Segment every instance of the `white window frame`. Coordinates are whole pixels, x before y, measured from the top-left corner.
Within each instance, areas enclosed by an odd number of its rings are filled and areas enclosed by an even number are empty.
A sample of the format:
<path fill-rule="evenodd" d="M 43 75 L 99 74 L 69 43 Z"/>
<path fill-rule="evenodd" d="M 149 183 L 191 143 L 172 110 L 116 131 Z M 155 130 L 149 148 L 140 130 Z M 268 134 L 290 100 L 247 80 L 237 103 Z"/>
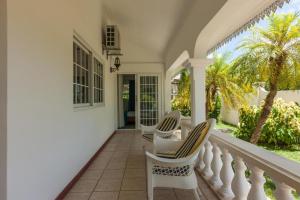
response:
<path fill-rule="evenodd" d="M 87 98 L 88 98 L 88 102 L 84 103 L 74 103 L 74 98 L 73 101 L 74 108 L 75 107 L 86 107 L 91 105 L 91 76 L 92 64 L 91 60 L 92 56 L 92 52 L 83 44 L 80 41 L 77 37 L 74 37 L 73 44 L 73 45 L 75 44 L 79 47 L 87 54 L 89 55 L 88 62 L 88 68 L 86 69 L 82 66 L 77 64 L 74 60 L 74 55 L 73 56 L 73 74 L 74 72 L 74 65 L 76 68 L 78 67 L 84 70 L 87 70 L 88 74 L 87 76 L 88 78 L 88 86 L 82 85 L 76 81 L 74 81 L 74 73 L 73 75 L 73 99 L 76 92 L 74 93 L 74 85 L 78 85 L 84 87 L 88 89 Z M 77 74 L 75 74 L 75 79 L 77 76 Z M 75 96 L 75 100 L 76 102 L 76 98 Z M 74 48 L 74 46 L 72 47 Z M 72 50 L 74 51 L 74 49 Z M 74 52 L 72 53 L 74 54 Z"/>
<path fill-rule="evenodd" d="M 97 56 L 94 55 L 93 58 L 93 68 L 92 73 L 93 89 L 92 88 L 93 92 L 92 98 L 93 104 L 93 105 L 98 106 L 104 106 L 105 104 L 105 65 L 102 59 L 101 59 Z M 99 89 L 103 91 L 102 102 L 95 102 L 95 89 L 98 89 L 95 87 L 95 83 L 94 76 L 95 74 L 101 77 L 99 78 L 102 78 L 102 90 L 101 88 Z M 99 74 L 95 73 L 95 58 L 102 66 L 102 76 Z"/>
<path fill-rule="evenodd" d="M 89 53 L 89 58 L 88 79 L 88 83 L 89 81 L 88 88 L 89 92 L 88 95 L 88 99 L 89 99 L 88 103 L 82 103 L 78 104 L 74 103 L 74 84 L 78 84 L 74 82 L 74 78 L 73 77 L 72 83 L 72 91 L 73 95 L 72 100 L 73 104 L 73 108 L 77 109 L 84 108 L 92 108 L 98 106 L 105 106 L 105 63 L 101 57 L 89 46 L 87 42 L 86 43 L 78 33 L 74 31 L 72 47 L 72 51 L 73 49 L 73 44 L 75 43 L 87 53 Z M 103 101 L 99 103 L 96 103 L 94 99 L 94 76 L 95 66 L 94 59 L 96 59 L 102 64 L 103 68 L 103 72 L 102 76 L 103 82 Z M 73 63 L 72 67 L 73 71 L 73 75 L 74 77 L 74 63 L 75 65 L 74 58 L 74 54 L 73 56 Z"/>

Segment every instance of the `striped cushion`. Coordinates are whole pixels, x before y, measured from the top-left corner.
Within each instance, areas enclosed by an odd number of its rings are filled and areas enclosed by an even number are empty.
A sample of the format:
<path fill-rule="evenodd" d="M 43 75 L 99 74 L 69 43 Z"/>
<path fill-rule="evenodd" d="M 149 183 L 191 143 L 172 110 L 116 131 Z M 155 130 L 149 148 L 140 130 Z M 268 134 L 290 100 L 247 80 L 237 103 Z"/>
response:
<path fill-rule="evenodd" d="M 204 122 L 198 125 L 191 131 L 186 139 L 179 149 L 174 153 L 168 152 L 170 153 L 157 153 L 156 155 L 160 157 L 177 159 L 178 158 L 182 158 L 187 156 L 194 152 L 199 146 L 203 141 L 205 137 L 208 132 L 208 123 L 206 122 Z"/>
<path fill-rule="evenodd" d="M 173 117 L 168 117 L 164 119 L 161 124 L 158 125 L 157 129 L 161 131 L 168 131 L 172 130 L 176 127 L 177 121 L 177 119 Z"/>
<path fill-rule="evenodd" d="M 153 133 L 148 133 L 150 134 L 144 134 L 142 135 L 144 139 L 149 140 L 147 141 L 153 142 Z"/>

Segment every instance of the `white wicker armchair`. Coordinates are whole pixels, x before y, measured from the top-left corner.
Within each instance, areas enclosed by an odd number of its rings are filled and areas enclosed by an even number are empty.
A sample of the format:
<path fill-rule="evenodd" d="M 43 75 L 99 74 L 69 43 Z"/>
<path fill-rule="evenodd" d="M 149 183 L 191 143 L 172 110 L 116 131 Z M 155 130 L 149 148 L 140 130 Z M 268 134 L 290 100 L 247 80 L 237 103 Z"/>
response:
<path fill-rule="evenodd" d="M 152 142 L 153 140 L 154 135 L 156 135 L 163 138 L 167 138 L 171 136 L 172 136 L 173 132 L 179 127 L 181 119 L 181 115 L 180 111 L 173 111 L 164 116 L 164 117 L 159 123 L 153 126 L 147 126 L 141 125 L 141 131 L 143 138 L 147 140 Z"/>
<path fill-rule="evenodd" d="M 194 129 L 190 131 L 189 136 L 185 140 L 177 141 L 170 140 L 166 140 L 167 143 L 153 144 L 156 151 L 156 155 L 146 151 L 147 161 L 147 180 L 148 200 L 153 200 L 153 191 L 154 187 L 165 187 L 187 189 L 194 189 L 195 196 L 199 198 L 197 178 L 194 170 L 194 166 L 201 148 L 206 142 L 210 134 L 216 123 L 214 119 L 211 119 L 206 122 L 204 122 L 196 126 Z"/>

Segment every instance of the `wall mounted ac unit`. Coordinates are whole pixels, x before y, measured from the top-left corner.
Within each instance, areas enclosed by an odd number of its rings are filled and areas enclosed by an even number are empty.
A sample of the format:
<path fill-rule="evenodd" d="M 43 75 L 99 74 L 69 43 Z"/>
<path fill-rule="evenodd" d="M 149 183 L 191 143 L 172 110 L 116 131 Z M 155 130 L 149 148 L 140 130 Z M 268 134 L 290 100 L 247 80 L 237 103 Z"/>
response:
<path fill-rule="evenodd" d="M 104 49 L 107 50 L 120 50 L 120 36 L 118 28 L 116 25 L 106 25 L 104 29 Z"/>

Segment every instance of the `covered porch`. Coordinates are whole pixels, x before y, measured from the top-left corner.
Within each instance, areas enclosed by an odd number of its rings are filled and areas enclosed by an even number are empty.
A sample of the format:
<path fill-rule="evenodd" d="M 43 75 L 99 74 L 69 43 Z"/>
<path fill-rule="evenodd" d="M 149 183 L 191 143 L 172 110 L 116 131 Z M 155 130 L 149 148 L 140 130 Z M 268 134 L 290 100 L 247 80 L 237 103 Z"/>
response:
<path fill-rule="evenodd" d="M 210 1 L 196 0 L 155 0 L 151 1 L 111 0 L 37 1 L 0 0 L 0 22 L 1 26 L 0 41 L 0 77 L 0 200 L 7 200 L 124 200 L 147 199 L 145 150 L 152 151 L 152 144 L 141 139 L 140 125 L 154 125 L 167 113 L 171 111 L 171 78 L 183 68 L 189 69 L 191 73 L 191 101 L 192 113 L 190 120 L 181 120 L 179 134 L 182 139 L 187 138 L 189 130 L 205 120 L 205 67 L 213 62 L 207 56 L 257 20 L 285 2 L 285 0 L 253 0 L 249 1 L 231 0 L 214 0 Z M 195 166 L 198 182 L 199 197 L 194 195 L 193 191 L 171 188 L 154 188 L 154 200 L 232 199 L 239 200 L 262 200 L 267 199 L 264 189 L 265 175 L 276 183 L 275 195 L 277 200 L 292 200 L 300 190 L 300 168 L 298 164 L 253 145 L 216 130 L 215 129 L 200 152 Z M 106 33 L 103 29 L 109 25 L 116 25 L 120 32 L 120 45 L 121 53 L 110 55 L 104 44 Z M 134 80 L 133 95 L 120 92 L 125 83 L 124 75 L 130 75 L 130 81 Z M 131 108 L 126 110 L 122 100 L 131 98 Z M 124 126 L 124 118 L 129 118 L 135 125 Z M 121 67 L 116 67 L 116 54 L 120 57 Z M 152 96 L 155 100 L 145 100 L 144 96 Z M 129 127 L 134 129 L 121 131 L 121 127 Z"/>

